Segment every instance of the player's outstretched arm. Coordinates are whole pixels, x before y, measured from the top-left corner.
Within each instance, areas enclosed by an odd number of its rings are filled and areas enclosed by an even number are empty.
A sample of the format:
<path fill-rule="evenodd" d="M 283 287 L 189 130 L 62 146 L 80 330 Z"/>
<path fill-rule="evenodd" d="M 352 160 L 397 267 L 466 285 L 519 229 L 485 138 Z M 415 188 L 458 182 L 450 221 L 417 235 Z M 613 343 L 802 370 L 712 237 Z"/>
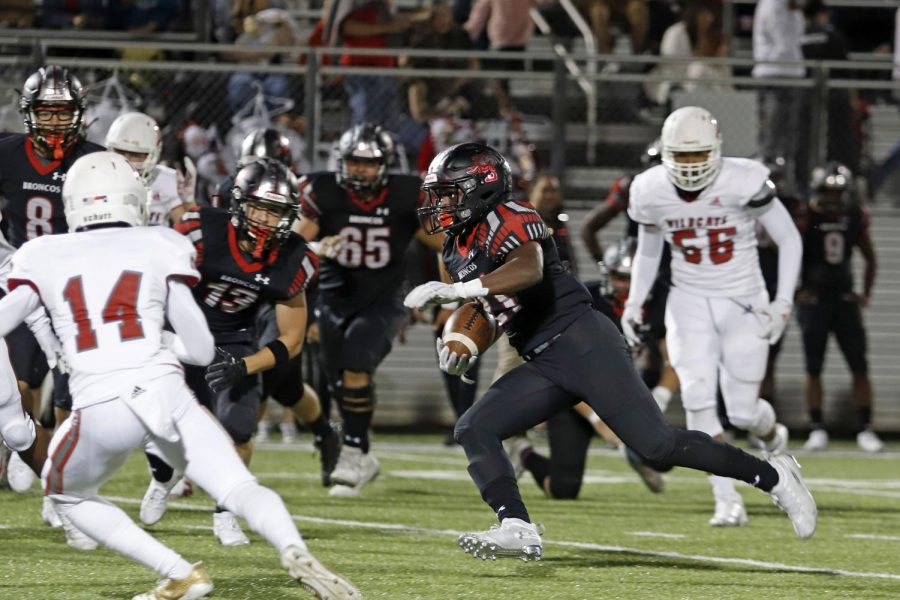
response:
<path fill-rule="evenodd" d="M 30 314 L 41 306 L 40 298 L 35 290 L 30 285 L 19 285 L 0 300 L 0 337 L 5 337 L 25 320 Z"/>
<path fill-rule="evenodd" d="M 655 226 L 642 224 L 639 228 L 637 245 L 634 262 L 632 268 L 632 274 L 629 294 L 626 304 L 639 308 L 643 306 L 656 278 L 665 244 L 664 236 L 661 230 Z"/>
<path fill-rule="evenodd" d="M 307 305 L 304 291 L 289 300 L 275 305 L 275 315 L 279 333 L 279 337 L 255 353 L 244 358 L 247 372 L 250 375 L 268 370 L 296 356 L 301 352 L 307 327 Z"/>
<path fill-rule="evenodd" d="M 586 248 L 594 260 L 598 262 L 603 260 L 603 249 L 600 243 L 597 235 L 600 230 L 622 211 L 619 205 L 605 201 L 592 209 L 586 217 L 579 231 L 580 236 Z"/>
<path fill-rule="evenodd" d="M 802 254 L 802 239 L 793 220 L 781 201 L 776 198 L 771 203 L 771 208 L 757 217 L 769 235 L 778 247 L 778 276 L 776 298 L 785 300 L 792 305 L 801 266 Z"/>
<path fill-rule="evenodd" d="M 209 330 L 205 317 L 197 305 L 189 288 L 186 284 L 176 280 L 170 280 L 167 303 L 166 315 L 177 335 L 170 347 L 181 362 L 201 366 L 210 364 L 215 356 L 215 348 L 213 336 Z"/>

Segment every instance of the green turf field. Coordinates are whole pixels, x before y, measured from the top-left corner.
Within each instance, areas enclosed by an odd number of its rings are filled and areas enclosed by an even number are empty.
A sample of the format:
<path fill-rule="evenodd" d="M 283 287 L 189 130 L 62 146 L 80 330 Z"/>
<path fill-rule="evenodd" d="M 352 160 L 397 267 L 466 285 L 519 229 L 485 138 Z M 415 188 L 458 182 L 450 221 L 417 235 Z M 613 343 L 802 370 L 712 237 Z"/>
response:
<path fill-rule="evenodd" d="M 600 599 L 629 598 L 749 599 L 900 598 L 900 474 L 897 454 L 865 456 L 847 445 L 817 456 L 797 455 L 819 505 L 819 530 L 810 541 L 797 540 L 787 518 L 760 492 L 741 484 L 751 523 L 743 529 L 712 529 L 705 524 L 712 511 L 711 493 L 704 477 L 680 468 L 668 475 L 665 494 L 650 495 L 617 454 L 599 449 L 592 451 L 587 482 L 577 502 L 547 501 L 526 474 L 521 481 L 532 518 L 544 526 L 544 561 L 526 564 L 518 560 L 483 562 L 464 554 L 454 543 L 460 530 L 487 528 L 494 520 L 467 477 L 462 449 L 441 447 L 439 436 L 379 436 L 375 444 L 383 475 L 357 499 L 331 499 L 318 482 L 318 464 L 309 445 L 268 444 L 257 451 L 252 467 L 262 482 L 276 489 L 284 498 L 315 555 L 351 579 L 369 599 Z M 0 491 L 0 536 L 3 568 L 0 577 L 0 600 L 128 598 L 153 586 L 155 574 L 105 549 L 83 554 L 67 548 L 61 530 L 52 530 L 40 521 L 40 498 L 36 490 L 29 496 Z M 215 599 L 268 600 L 309 597 L 278 566 L 276 552 L 253 533 L 250 547 L 220 548 L 211 533 L 210 499 L 200 493 L 175 503 L 153 532 L 191 561 L 204 560 L 216 586 Z M 103 491 L 135 517 L 148 478 L 142 455 L 135 455 Z"/>

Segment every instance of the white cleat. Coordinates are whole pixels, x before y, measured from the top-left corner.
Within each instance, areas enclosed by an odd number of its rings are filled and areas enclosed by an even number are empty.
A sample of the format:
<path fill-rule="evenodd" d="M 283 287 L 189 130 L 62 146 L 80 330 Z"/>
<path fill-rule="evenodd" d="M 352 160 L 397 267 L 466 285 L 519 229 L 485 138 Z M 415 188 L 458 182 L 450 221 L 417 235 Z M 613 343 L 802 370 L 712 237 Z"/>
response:
<path fill-rule="evenodd" d="M 786 454 L 769 458 L 768 462 L 777 472 L 780 480 L 770 492 L 774 503 L 782 509 L 790 518 L 795 532 L 798 536 L 804 539 L 811 537 L 816 530 L 817 518 L 817 509 L 815 501 L 802 479 L 800 472 L 800 466 L 792 456 Z"/>
<path fill-rule="evenodd" d="M 768 455 L 773 456 L 783 454 L 788 450 L 789 432 L 786 426 L 780 423 L 776 423 L 774 430 L 774 435 L 771 440 L 764 442 L 764 450 Z"/>
<path fill-rule="evenodd" d="M 716 500 L 714 516 L 707 522 L 714 527 L 741 527 L 746 525 L 749 521 L 743 501 L 740 495 L 736 495 L 733 499 Z"/>
<path fill-rule="evenodd" d="M 803 447 L 804 450 L 812 452 L 817 451 L 823 451 L 827 449 L 829 441 L 829 434 L 823 429 L 816 429 L 811 431 L 809 436 Z"/>
<path fill-rule="evenodd" d="M 462 534 L 458 539 L 458 544 L 465 552 L 483 560 L 495 560 L 499 558 L 518 558 L 524 561 L 536 561 L 542 558 L 542 541 L 535 524 L 514 518 L 507 518 L 502 521 L 500 525 L 492 525 L 489 531 Z"/>
<path fill-rule="evenodd" d="M 525 470 L 525 467 L 522 454 L 526 451 L 532 449 L 532 444 L 526 436 L 522 435 L 518 435 L 503 441 L 503 446 L 509 457 L 514 470 L 516 479 L 520 478 Z"/>
<path fill-rule="evenodd" d="M 248 545 L 250 541 L 243 532 L 233 513 L 226 511 L 213 513 L 214 525 L 213 530 L 216 537 L 223 546 L 237 546 Z"/>
<path fill-rule="evenodd" d="M 295 546 L 290 546 L 281 553 L 281 565 L 288 570 L 289 575 L 303 587 L 315 594 L 318 598 L 326 600 L 353 600 L 362 599 L 362 594 L 345 578 L 329 570 L 307 551 Z"/>
<path fill-rule="evenodd" d="M 167 503 L 170 490 L 170 486 L 151 478 L 150 484 L 141 502 L 139 516 L 141 522 L 147 525 L 152 525 L 161 520 L 167 509 Z"/>
<path fill-rule="evenodd" d="M 43 496 L 41 516 L 45 523 L 53 528 L 61 528 L 63 524 L 52 500 L 48 496 Z"/>
<path fill-rule="evenodd" d="M 279 428 L 282 435 L 282 444 L 292 444 L 297 441 L 298 431 L 296 424 L 292 422 L 283 422 L 279 424 Z"/>
<path fill-rule="evenodd" d="M 66 542 L 68 546 L 74 549 L 84 551 L 90 551 L 95 550 L 98 546 L 97 542 L 75 527 L 71 520 L 65 515 L 63 511 L 58 510 L 56 511 L 61 522 L 66 538 Z"/>
<path fill-rule="evenodd" d="M 357 496 L 362 487 L 376 478 L 380 471 L 380 466 L 375 456 L 371 453 L 364 453 L 358 448 L 346 445 L 342 448 L 340 456 L 331 477 L 332 487 L 329 491 L 330 496 Z"/>
<path fill-rule="evenodd" d="M 23 493 L 29 490 L 32 486 L 36 478 L 35 474 L 32 470 L 19 456 L 17 452 L 13 452 L 7 464 L 7 475 L 10 488 L 17 493 Z"/>
<path fill-rule="evenodd" d="M 884 445 L 882 441 L 876 433 L 870 429 L 866 429 L 857 434 L 857 443 L 859 448 L 864 451 L 870 453 L 877 453 L 883 451 Z M 10 485 L 13 486 L 13 474 L 11 464 L 9 473 Z"/>
<path fill-rule="evenodd" d="M 134 596 L 131 600 L 198 600 L 205 597 L 213 591 L 214 586 L 202 563 L 196 563 L 188 577 L 183 579 L 163 579 L 158 582 L 157 587 L 149 592 Z"/>

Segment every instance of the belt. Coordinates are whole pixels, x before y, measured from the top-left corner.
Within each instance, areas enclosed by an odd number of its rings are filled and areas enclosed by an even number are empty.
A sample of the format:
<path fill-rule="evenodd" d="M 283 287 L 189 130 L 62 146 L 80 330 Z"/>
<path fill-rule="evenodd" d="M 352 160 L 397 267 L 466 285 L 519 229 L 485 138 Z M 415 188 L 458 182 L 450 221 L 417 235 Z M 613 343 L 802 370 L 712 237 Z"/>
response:
<path fill-rule="evenodd" d="M 522 358 L 526 361 L 531 361 L 546 350 L 559 339 L 562 337 L 563 333 L 559 333 L 529 351 L 522 354 Z"/>
<path fill-rule="evenodd" d="M 217 345 L 242 344 L 251 343 L 255 341 L 254 331 L 248 328 L 229 332 L 221 332 L 213 333 L 214 340 Z"/>

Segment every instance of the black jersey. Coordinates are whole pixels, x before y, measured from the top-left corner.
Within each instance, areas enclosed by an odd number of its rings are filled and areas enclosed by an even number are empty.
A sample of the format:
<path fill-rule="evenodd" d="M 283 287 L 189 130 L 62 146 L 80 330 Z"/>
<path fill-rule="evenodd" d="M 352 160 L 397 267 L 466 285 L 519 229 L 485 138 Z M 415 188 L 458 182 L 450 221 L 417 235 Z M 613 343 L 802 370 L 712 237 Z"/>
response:
<path fill-rule="evenodd" d="M 859 207 L 853 207 L 846 214 L 830 216 L 808 209 L 801 225 L 804 240 L 801 280 L 803 288 L 814 292 L 842 294 L 853 291 L 853 281 L 851 263 L 852 249 L 859 244 L 869 233 L 869 217 L 867 211 Z"/>
<path fill-rule="evenodd" d="M 510 251 L 532 240 L 540 244 L 543 252 L 543 278 L 541 282 L 512 296 L 490 295 L 482 299 L 484 305 L 508 335 L 510 343 L 522 354 L 554 338 L 586 311 L 591 310 L 591 298 L 586 288 L 561 264 L 556 245 L 552 240 L 547 227 L 530 204 L 520 200 L 510 199 L 498 205 L 473 227 L 446 238 L 443 250 L 443 261 L 451 278 L 455 281 L 468 281 L 493 271 L 502 265 Z"/>
<path fill-rule="evenodd" d="M 43 235 L 63 233 L 68 231 L 61 194 L 62 186 L 68 170 L 75 161 L 83 155 L 102 150 L 103 147 L 84 140 L 80 141 L 59 161 L 49 161 L 37 156 L 31 141 L 26 134 L 9 134 L 0 138 L 0 196 L 2 200 L 2 230 L 10 244 L 17 248 L 26 241 Z"/>
<path fill-rule="evenodd" d="M 574 251 L 566 221 L 555 219 L 551 221 L 545 221 L 550 230 L 551 237 L 556 245 L 560 261 L 563 266 L 574 274 L 578 274 Z"/>
<path fill-rule="evenodd" d="M 201 274 L 201 281 L 192 291 L 204 314 L 213 333 L 229 333 L 254 326 L 257 306 L 263 302 L 278 302 L 288 300 L 306 289 L 317 275 L 318 259 L 300 235 L 293 234 L 279 246 L 270 251 L 264 261 L 257 261 L 239 249 L 237 234 L 227 211 L 213 208 L 196 208 L 185 213 L 175 229 L 189 238 L 195 245 L 197 252 L 197 267 Z"/>
<path fill-rule="evenodd" d="M 361 198 L 338 184 L 334 172 L 323 172 L 310 175 L 301 179 L 301 213 L 318 224 L 320 238 L 336 235 L 343 237 L 341 251 L 335 259 L 322 258 L 319 288 L 322 300 L 337 314 L 349 316 L 389 296 L 397 294 L 405 279 L 405 254 L 419 226 L 416 210 L 421 198 L 421 181 L 418 177 L 406 175 L 390 175 L 387 184 L 378 195 L 370 199 Z"/>

